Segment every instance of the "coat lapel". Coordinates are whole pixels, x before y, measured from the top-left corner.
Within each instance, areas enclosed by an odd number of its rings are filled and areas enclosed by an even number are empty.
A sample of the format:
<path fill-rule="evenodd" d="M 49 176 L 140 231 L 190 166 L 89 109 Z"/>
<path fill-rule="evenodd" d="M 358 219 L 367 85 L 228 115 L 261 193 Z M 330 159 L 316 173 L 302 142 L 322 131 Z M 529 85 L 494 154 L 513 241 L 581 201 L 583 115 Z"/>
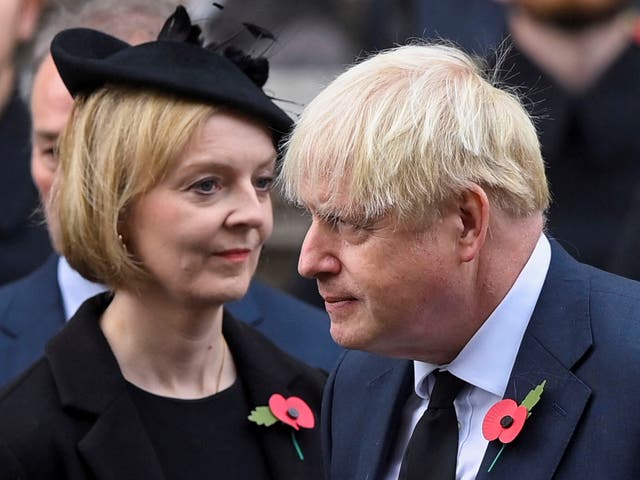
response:
<path fill-rule="evenodd" d="M 321 394 L 325 376 L 318 370 L 316 380 L 309 381 L 309 368 L 286 356 L 257 332 L 243 324 L 225 316 L 223 327 L 224 336 L 233 355 L 239 377 L 242 381 L 248 397 L 249 404 L 253 407 L 267 405 L 271 394 L 278 393 L 286 397 L 297 396 L 306 401 L 314 413 L 316 425 L 313 430 L 300 429 L 295 435 L 304 455 L 304 460 L 300 460 L 296 452 L 291 435 L 293 429 L 279 422 L 269 427 L 255 425 L 256 433 L 260 440 L 273 479 L 278 480 L 321 478 L 319 474 L 322 468 L 319 433 L 319 417 Z"/>
<path fill-rule="evenodd" d="M 478 474 L 477 480 L 497 480 L 517 478 L 521 480 L 544 480 L 552 478 L 577 427 L 591 394 L 591 389 L 570 371 L 592 345 L 591 329 L 589 315 L 589 283 L 584 274 L 579 271 L 582 267 L 552 241 L 552 260 L 546 281 L 524 337 L 504 396 L 521 402 L 529 391 L 544 380 L 547 382 L 541 400 L 536 406 L 517 439 L 506 447 L 490 474 L 487 470 L 501 447 L 500 442 L 490 442 Z"/>
<path fill-rule="evenodd" d="M 78 444 L 78 452 L 97 480 L 135 479 L 162 480 L 163 476 L 160 465 L 133 403 L 128 394 L 125 381 L 105 338 L 100 330 L 98 320 L 109 302 L 109 294 L 103 294 L 85 303 L 61 333 L 48 344 L 46 352 L 63 407 L 69 415 L 93 420 L 92 425 Z"/>
<path fill-rule="evenodd" d="M 142 425 L 135 407 L 125 390 L 113 400 L 109 406 L 100 413 L 93 427 L 78 444 L 78 450 L 97 479 L 102 480 L 139 479 L 159 480 L 164 478 L 160 465 L 152 445 Z"/>

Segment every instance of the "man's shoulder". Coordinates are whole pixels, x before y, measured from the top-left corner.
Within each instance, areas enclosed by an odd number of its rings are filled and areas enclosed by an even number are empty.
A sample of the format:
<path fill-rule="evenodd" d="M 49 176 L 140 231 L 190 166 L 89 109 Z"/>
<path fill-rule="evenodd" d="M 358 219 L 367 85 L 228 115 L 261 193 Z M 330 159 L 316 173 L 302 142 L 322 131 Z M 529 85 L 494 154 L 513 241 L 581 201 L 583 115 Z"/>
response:
<path fill-rule="evenodd" d="M 49 295 L 52 293 L 59 296 L 59 289 L 57 281 L 57 256 L 51 256 L 45 263 L 29 274 L 13 282 L 4 285 L 0 287 L 0 324 L 2 324 L 2 318 L 6 315 L 8 310 L 19 309 L 36 305 L 42 300 L 43 295 Z"/>
<path fill-rule="evenodd" d="M 590 310 L 592 317 L 602 313 L 609 315 L 614 312 L 625 314 L 620 317 L 621 320 L 633 318 L 640 327 L 640 282 L 613 274 L 584 264 L 585 271 L 589 274 L 589 291 L 590 295 L 589 302 Z"/>
<path fill-rule="evenodd" d="M 543 318 L 543 329 L 538 328 L 536 334 L 551 343 L 555 342 L 558 338 L 564 338 L 575 347 L 579 343 L 585 347 L 584 365 L 589 366 L 606 364 L 611 365 L 623 363 L 640 367 L 640 351 L 637 347 L 637 339 L 640 335 L 640 282 L 616 275 L 586 264 L 579 263 L 565 252 L 555 247 L 547 283 L 543 289 L 540 302 L 544 299 Z M 555 332 L 553 339 L 541 330 Z M 619 372 L 611 371 L 611 378 L 615 378 Z M 559 337 L 563 332 L 571 332 L 565 337 Z M 595 375 L 593 380 L 600 382 L 599 375 Z"/>
<path fill-rule="evenodd" d="M 637 347 L 637 339 L 640 335 L 640 282 L 615 275 L 593 268 L 588 268 L 591 274 L 590 281 L 589 311 L 595 346 L 596 350 L 605 348 L 609 346 L 611 351 L 617 353 L 621 361 L 634 362 L 640 369 L 640 351 Z"/>
<path fill-rule="evenodd" d="M 37 321 L 39 325 L 50 324 L 55 326 L 55 330 L 64 323 L 64 314 L 61 295 L 57 279 L 57 256 L 51 256 L 47 261 L 32 273 L 16 281 L 0 287 L 0 325 L 4 333 L 18 335 L 19 331 L 28 332 L 30 323 Z"/>

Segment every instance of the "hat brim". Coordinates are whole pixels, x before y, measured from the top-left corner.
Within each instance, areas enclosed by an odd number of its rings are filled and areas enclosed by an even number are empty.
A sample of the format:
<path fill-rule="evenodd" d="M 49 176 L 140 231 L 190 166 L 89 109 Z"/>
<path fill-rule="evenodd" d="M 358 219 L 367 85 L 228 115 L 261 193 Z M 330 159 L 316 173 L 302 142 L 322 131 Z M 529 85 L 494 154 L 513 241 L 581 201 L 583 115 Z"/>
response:
<path fill-rule="evenodd" d="M 63 81 L 72 96 L 94 91 L 109 83 L 142 86 L 213 105 L 229 107 L 267 124 L 273 133 L 276 144 L 291 129 L 293 121 L 277 105 L 232 62 L 223 56 L 192 44 L 169 41 L 154 41 L 134 46 L 101 32 L 89 29 L 78 28 L 63 31 L 56 35 L 51 46 L 51 54 Z"/>

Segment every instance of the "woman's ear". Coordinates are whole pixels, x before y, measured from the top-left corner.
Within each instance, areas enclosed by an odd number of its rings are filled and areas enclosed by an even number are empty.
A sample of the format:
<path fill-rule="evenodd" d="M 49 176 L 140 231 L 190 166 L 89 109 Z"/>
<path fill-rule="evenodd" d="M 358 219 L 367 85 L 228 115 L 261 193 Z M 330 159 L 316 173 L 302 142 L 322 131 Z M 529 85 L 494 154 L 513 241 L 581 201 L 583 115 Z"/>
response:
<path fill-rule="evenodd" d="M 462 261 L 467 262 L 476 258 L 486 239 L 489 224 L 490 210 L 489 200 L 484 190 L 479 186 L 475 184 L 471 184 L 460 196 L 458 203 L 458 213 L 462 226 L 459 234 L 458 243 Z"/>

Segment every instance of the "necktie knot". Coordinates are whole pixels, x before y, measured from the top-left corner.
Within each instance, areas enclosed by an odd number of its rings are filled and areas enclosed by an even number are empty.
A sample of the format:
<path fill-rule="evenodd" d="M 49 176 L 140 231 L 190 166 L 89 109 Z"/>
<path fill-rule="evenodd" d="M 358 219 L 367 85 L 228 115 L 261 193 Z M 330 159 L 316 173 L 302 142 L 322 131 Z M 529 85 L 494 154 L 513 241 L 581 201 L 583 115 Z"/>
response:
<path fill-rule="evenodd" d="M 465 382 L 447 371 L 434 371 L 435 379 L 435 383 L 430 397 L 428 409 L 435 409 L 452 408 L 454 400 L 462 388 Z"/>

